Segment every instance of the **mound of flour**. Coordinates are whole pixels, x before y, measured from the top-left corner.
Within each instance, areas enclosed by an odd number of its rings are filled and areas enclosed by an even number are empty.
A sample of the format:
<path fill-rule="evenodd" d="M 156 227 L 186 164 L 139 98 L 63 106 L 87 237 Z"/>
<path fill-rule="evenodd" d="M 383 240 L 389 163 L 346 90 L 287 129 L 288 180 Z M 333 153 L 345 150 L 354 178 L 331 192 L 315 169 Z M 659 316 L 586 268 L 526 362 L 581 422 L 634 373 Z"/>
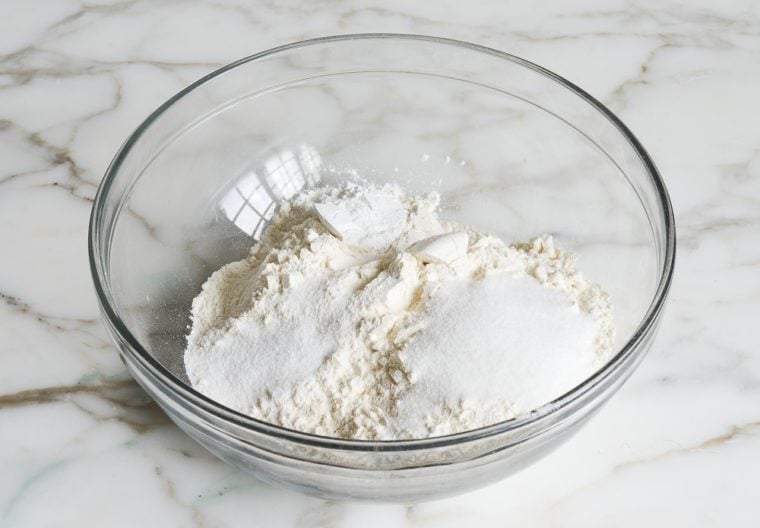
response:
<path fill-rule="evenodd" d="M 361 439 L 409 439 L 461 432 L 516 417 L 558 397 L 595 372 L 609 358 L 614 337 L 608 295 L 578 272 L 572 255 L 555 248 L 550 237 L 508 245 L 499 239 L 441 221 L 437 216 L 438 195 L 408 196 L 398 187 L 347 183 L 338 187 L 314 187 L 281 204 L 270 225 L 247 259 L 224 266 L 209 278 L 192 305 L 192 324 L 184 359 L 189 380 L 197 390 L 224 405 L 261 420 L 292 429 L 333 437 Z"/>

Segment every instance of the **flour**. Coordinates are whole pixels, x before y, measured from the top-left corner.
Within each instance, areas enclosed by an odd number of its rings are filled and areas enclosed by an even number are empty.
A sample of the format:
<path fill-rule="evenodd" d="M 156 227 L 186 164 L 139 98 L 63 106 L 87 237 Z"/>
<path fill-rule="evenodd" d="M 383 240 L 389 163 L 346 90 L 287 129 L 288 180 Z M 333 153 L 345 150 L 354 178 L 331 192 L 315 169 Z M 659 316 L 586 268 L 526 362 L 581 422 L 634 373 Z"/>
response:
<path fill-rule="evenodd" d="M 264 421 L 292 429 L 328 436 L 361 439 L 409 439 L 455 433 L 514 418 L 558 397 L 595 372 L 609 357 L 614 342 L 608 295 L 577 272 L 573 256 L 554 247 L 550 236 L 508 246 L 497 238 L 441 221 L 437 215 L 438 195 L 406 196 L 399 187 L 348 183 L 340 186 L 309 188 L 282 205 L 248 258 L 225 266 L 210 277 L 194 301 L 184 366 L 195 389 L 224 405 Z"/>

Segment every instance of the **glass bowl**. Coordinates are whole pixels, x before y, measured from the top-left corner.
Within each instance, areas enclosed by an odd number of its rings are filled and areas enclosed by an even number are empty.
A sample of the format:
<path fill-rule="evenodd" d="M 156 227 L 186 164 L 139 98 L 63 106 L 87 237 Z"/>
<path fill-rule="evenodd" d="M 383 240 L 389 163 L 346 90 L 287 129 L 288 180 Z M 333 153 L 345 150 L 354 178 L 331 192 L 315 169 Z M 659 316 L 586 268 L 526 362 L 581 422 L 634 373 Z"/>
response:
<path fill-rule="evenodd" d="M 109 167 L 95 199 L 90 226 L 89 250 L 93 278 L 105 323 L 129 371 L 177 425 L 218 457 L 269 482 L 327 498 L 414 501 L 459 493 L 498 480 L 541 458 L 575 432 L 630 376 L 652 343 L 672 277 L 675 251 L 674 219 L 666 189 L 651 159 L 633 135 L 609 110 L 570 82 L 525 60 L 477 45 L 424 36 L 369 34 L 323 38 L 285 46 L 240 60 L 199 80 L 166 102 L 130 136 Z M 191 302 L 208 276 L 224 264 L 243 258 L 261 234 L 279 201 L 316 182 L 335 182 L 357 173 L 373 182 L 397 182 L 410 192 L 436 190 L 442 195 L 442 216 L 515 242 L 549 232 L 561 246 L 574 249 L 584 274 L 604 287 L 613 299 L 618 337 L 616 354 L 603 369 L 554 401 L 520 418 L 460 434 L 408 441 L 350 441 L 301 433 L 260 422 L 215 403 L 189 387 L 182 360 Z"/>

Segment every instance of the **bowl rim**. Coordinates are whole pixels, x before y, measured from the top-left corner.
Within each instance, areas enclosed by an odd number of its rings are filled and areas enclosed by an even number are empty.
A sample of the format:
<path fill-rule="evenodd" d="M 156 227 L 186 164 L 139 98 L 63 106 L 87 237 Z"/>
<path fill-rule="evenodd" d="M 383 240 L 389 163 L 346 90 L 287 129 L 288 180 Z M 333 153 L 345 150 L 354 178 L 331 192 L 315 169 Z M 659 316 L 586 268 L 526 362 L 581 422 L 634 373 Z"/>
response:
<path fill-rule="evenodd" d="M 312 447 L 351 451 L 384 452 L 428 449 L 462 444 L 527 427 L 563 409 L 617 372 L 638 347 L 656 323 L 663 308 L 672 282 L 676 251 L 676 234 L 674 214 L 668 192 L 657 167 L 644 147 L 623 122 L 604 105 L 578 86 L 550 70 L 514 55 L 481 45 L 453 39 L 426 35 L 398 33 L 356 33 L 321 37 L 290 43 L 247 56 L 215 70 L 192 83 L 174 95 L 148 116 L 124 142 L 107 168 L 94 199 L 88 229 L 88 253 L 91 273 L 100 307 L 108 322 L 129 347 L 130 354 L 155 378 L 183 400 L 223 421 L 245 429 Z M 665 225 L 665 250 L 656 291 L 646 313 L 629 339 L 601 369 L 566 393 L 522 416 L 477 429 L 443 436 L 408 440 L 372 440 L 344 439 L 307 433 L 270 424 L 226 407 L 205 396 L 183 382 L 153 357 L 131 333 L 109 302 L 107 273 L 101 273 L 95 242 L 103 204 L 123 162 L 138 139 L 164 112 L 185 96 L 207 82 L 238 66 L 280 53 L 300 48 L 352 40 L 379 40 L 422 41 L 436 45 L 456 47 L 493 56 L 525 67 L 555 82 L 579 96 L 606 118 L 631 145 L 645 168 L 656 191 L 659 209 Z"/>

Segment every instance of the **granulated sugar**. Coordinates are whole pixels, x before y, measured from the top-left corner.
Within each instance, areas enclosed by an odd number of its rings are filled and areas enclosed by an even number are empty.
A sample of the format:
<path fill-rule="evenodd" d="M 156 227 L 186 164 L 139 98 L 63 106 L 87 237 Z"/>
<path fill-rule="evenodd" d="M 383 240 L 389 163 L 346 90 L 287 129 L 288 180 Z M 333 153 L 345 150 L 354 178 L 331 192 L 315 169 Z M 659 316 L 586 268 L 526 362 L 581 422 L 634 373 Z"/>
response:
<path fill-rule="evenodd" d="M 573 256 L 554 247 L 550 237 L 509 245 L 496 238 L 438 220 L 436 194 L 407 197 L 399 187 L 350 183 L 337 187 L 310 188 L 282 205 L 248 259 L 227 265 L 212 275 L 194 302 L 185 363 L 190 381 L 197 390 L 233 409 L 279 426 L 327 436 L 362 439 L 408 439 L 460 432 L 509 419 L 553 400 L 592 374 L 606 361 L 612 350 L 611 308 L 606 294 L 577 271 Z"/>
<path fill-rule="evenodd" d="M 518 410 L 529 410 L 549 401 L 570 389 L 594 370 L 597 359 L 595 354 L 578 352 L 594 350 L 596 322 L 590 314 L 580 312 L 564 293 L 543 286 L 531 277 L 518 278 L 505 275 L 493 275 L 474 281 L 467 279 L 453 282 L 431 299 L 423 315 L 424 327 L 399 355 L 412 376 L 413 387 L 399 403 L 399 417 L 405 428 L 421 435 L 427 429 L 441 435 L 484 425 L 478 416 L 469 422 L 464 415 L 454 421 L 446 419 L 446 407 L 465 406 L 467 402 L 491 405 L 489 421 L 497 422 L 509 418 Z M 418 416 L 426 416 L 424 429 L 419 428 Z"/>

